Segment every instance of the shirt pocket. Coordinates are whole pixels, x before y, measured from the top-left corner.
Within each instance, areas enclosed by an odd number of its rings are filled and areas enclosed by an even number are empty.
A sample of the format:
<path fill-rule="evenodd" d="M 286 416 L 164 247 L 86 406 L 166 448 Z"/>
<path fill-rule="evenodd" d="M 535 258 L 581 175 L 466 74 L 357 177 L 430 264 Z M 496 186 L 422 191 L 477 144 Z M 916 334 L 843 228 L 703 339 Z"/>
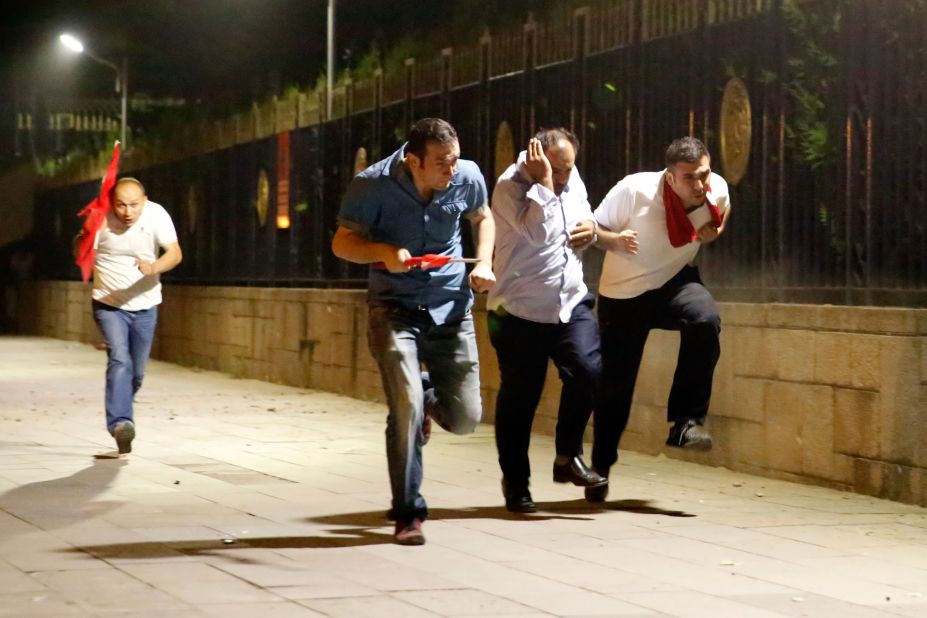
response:
<path fill-rule="evenodd" d="M 446 243 L 456 239 L 459 235 L 461 218 L 467 207 L 467 203 L 463 201 L 453 201 L 437 204 L 428 210 L 429 220 L 426 226 L 430 240 Z"/>

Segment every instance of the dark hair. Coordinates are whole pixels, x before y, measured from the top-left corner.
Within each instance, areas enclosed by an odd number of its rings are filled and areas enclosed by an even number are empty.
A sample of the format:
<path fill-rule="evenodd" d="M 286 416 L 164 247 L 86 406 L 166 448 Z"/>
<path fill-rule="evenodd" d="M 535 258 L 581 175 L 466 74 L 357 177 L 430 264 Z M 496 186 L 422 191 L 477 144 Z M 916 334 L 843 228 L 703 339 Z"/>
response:
<path fill-rule="evenodd" d="M 674 140 L 667 149 L 665 157 L 665 162 L 667 167 L 671 167 L 679 162 L 694 163 L 700 162 L 701 157 L 710 156 L 706 146 L 703 142 L 696 138 L 692 137 L 685 137 Z"/>
<path fill-rule="evenodd" d="M 117 188 L 122 184 L 133 184 L 139 187 L 144 195 L 146 193 L 145 188 L 143 184 L 137 179 L 133 177 L 126 176 L 118 179 L 114 185 L 112 191 L 112 196 L 114 196 Z"/>
<path fill-rule="evenodd" d="M 570 131 L 562 127 L 554 128 L 542 128 L 536 133 L 535 138 L 538 139 L 543 149 L 546 150 L 555 145 L 561 140 L 565 140 L 571 143 L 578 156 L 580 146 L 579 141 L 576 135 Z"/>
<path fill-rule="evenodd" d="M 456 131 L 447 121 L 437 118 L 423 118 L 414 123 L 410 129 L 408 140 L 405 151 L 408 154 L 413 154 L 421 160 L 424 160 L 428 142 L 435 142 L 442 145 L 448 145 L 459 141 Z"/>

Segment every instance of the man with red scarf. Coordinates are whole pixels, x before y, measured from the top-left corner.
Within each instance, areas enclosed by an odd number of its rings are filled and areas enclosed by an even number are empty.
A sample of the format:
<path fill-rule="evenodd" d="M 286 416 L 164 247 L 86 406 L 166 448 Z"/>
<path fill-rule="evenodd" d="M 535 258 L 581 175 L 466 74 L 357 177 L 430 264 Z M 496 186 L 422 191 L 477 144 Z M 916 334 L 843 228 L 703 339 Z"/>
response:
<path fill-rule="evenodd" d="M 607 250 L 599 285 L 598 315 L 603 362 L 601 403 L 595 411 L 592 461 L 595 471 L 607 478 L 611 466 L 617 461 L 617 448 L 629 417 L 635 384 L 648 333 L 653 328 L 680 331 L 681 344 L 667 410 L 670 427 L 666 445 L 696 450 L 710 450 L 713 441 L 704 426 L 709 406 L 714 369 L 720 354 L 720 319 L 715 301 L 702 283 L 697 267 L 692 264 L 701 244 L 713 241 L 722 233 L 730 213 L 728 186 L 724 179 L 711 171 L 709 151 L 700 140 L 687 136 L 671 143 L 666 152 L 666 170 L 628 175 L 611 190 L 594 213 L 598 226 L 598 246 Z M 608 486 L 586 488 L 587 501 L 604 501 Z"/>

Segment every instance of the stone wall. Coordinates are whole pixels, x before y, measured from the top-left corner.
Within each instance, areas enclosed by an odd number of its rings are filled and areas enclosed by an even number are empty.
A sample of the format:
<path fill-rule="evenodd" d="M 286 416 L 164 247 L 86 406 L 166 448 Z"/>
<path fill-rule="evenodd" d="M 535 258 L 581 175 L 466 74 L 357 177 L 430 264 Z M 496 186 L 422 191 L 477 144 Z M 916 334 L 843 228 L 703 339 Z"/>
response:
<path fill-rule="evenodd" d="M 722 303 L 722 356 L 716 373 L 710 424 L 716 448 L 708 454 L 692 454 L 666 448 L 666 455 L 753 473 L 839 487 L 896 500 L 927 505 L 927 309 Z M 247 377 L 336 392 L 364 399 L 383 400 L 379 375 L 366 347 L 366 311 L 363 292 L 338 290 L 167 286 L 153 355 L 159 359 Z M 650 336 L 637 386 L 635 408 L 621 448 L 651 453 L 664 451 L 666 402 L 678 349 L 678 335 L 656 330 Z M 89 287 L 73 282 L 44 282 L 30 291 L 32 300 L 22 318 L 30 333 L 89 342 L 100 340 L 89 312 Z M 485 313 L 479 304 L 475 314 L 481 354 L 485 420 L 491 423 L 498 384 L 498 366 L 486 334 Z M 543 433 L 553 432 L 560 385 L 552 369 L 534 428 Z"/>

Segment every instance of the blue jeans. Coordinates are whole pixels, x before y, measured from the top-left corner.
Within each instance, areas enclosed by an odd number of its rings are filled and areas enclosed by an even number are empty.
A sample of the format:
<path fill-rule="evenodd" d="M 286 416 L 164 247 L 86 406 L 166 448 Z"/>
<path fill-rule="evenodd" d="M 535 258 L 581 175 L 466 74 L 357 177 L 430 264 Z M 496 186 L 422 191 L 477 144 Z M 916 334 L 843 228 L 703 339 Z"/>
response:
<path fill-rule="evenodd" d="M 368 343 L 371 354 L 378 363 L 388 406 L 386 446 L 392 494 L 392 503 L 389 517 L 398 521 L 427 517 L 427 505 L 420 491 L 423 475 L 421 426 L 426 405 L 430 416 L 443 428 L 456 434 L 472 433 L 482 416 L 477 343 L 471 314 L 458 322 L 435 325 L 427 311 L 410 309 L 371 302 L 369 311 Z M 421 368 L 422 362 L 427 367 L 435 392 L 426 394 L 423 390 Z"/>
<path fill-rule="evenodd" d="M 105 405 L 107 430 L 111 433 L 118 422 L 125 421 L 134 421 L 133 408 L 133 397 L 142 385 L 145 368 L 150 352 L 157 322 L 158 306 L 146 310 L 134 311 L 126 311 L 94 300 L 92 306 L 94 319 L 108 347 L 108 358 L 106 374 Z"/>

